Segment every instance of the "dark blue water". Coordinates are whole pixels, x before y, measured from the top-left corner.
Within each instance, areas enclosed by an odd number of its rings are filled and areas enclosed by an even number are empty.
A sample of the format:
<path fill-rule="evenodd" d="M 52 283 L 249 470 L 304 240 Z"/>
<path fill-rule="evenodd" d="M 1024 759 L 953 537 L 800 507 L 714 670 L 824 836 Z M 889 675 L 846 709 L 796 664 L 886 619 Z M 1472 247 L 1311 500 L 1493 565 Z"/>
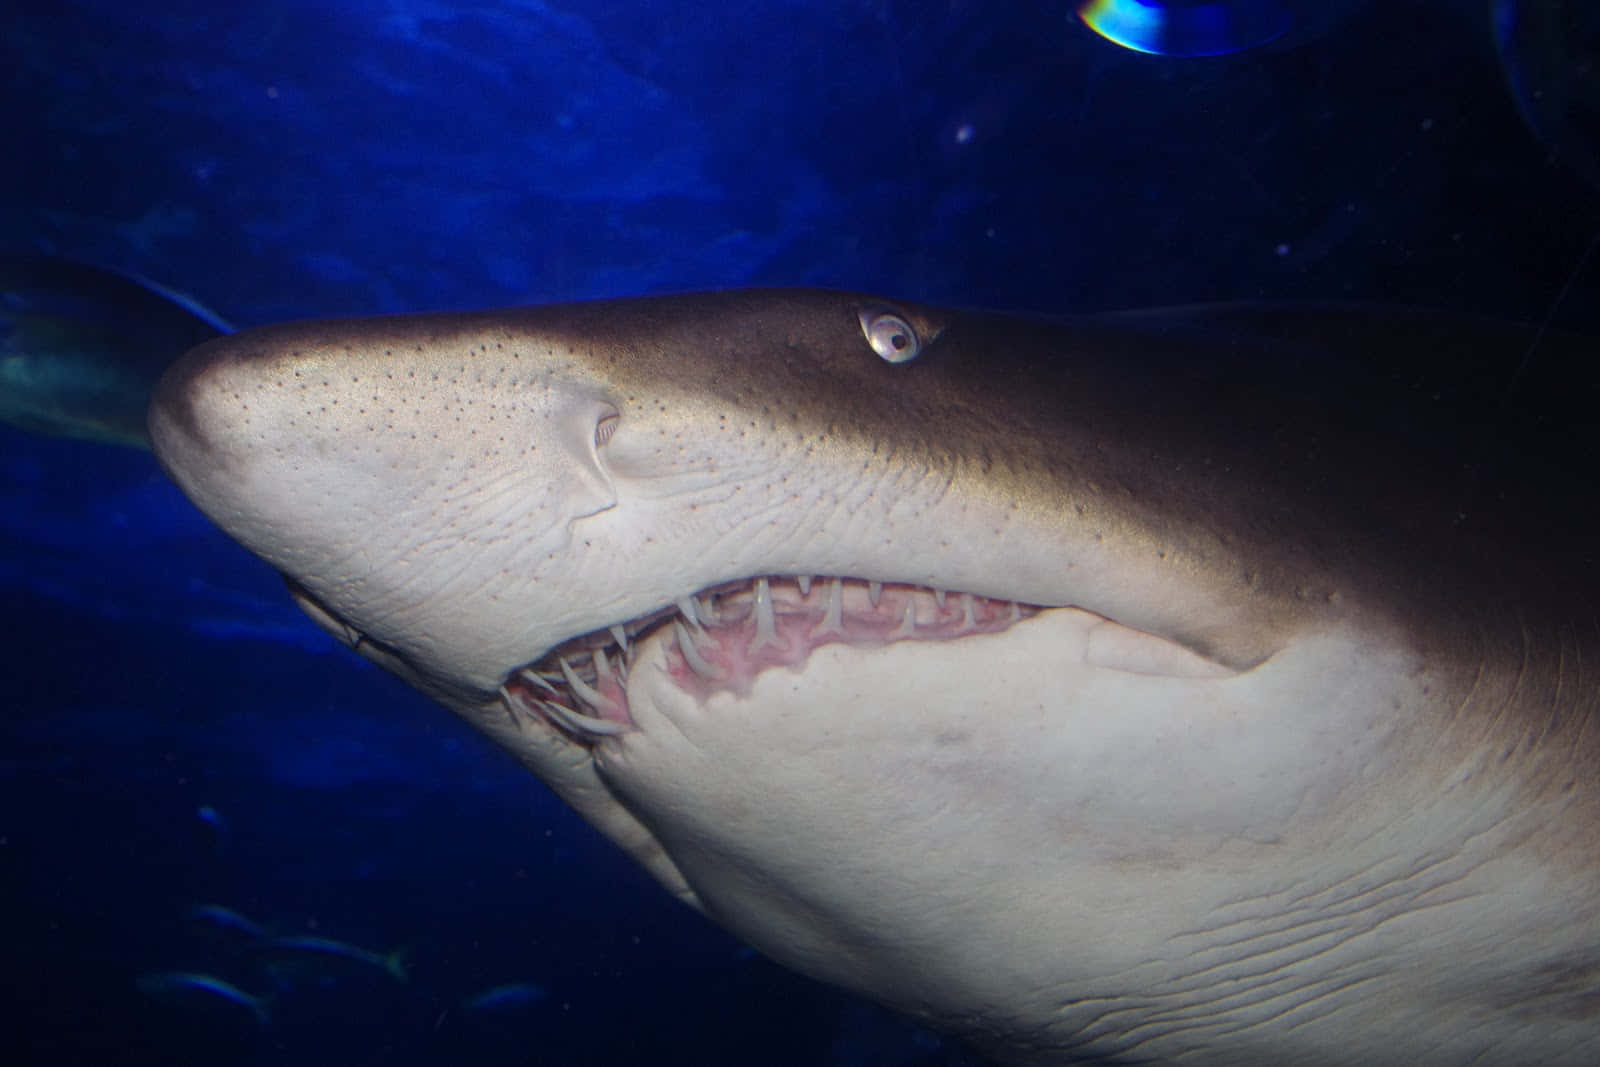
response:
<path fill-rule="evenodd" d="M 1591 183 L 1593 83 L 1572 72 L 1587 45 L 1497 47 L 1486 2 L 1346 4 L 1343 16 L 1261 48 L 1187 60 L 1120 49 L 1073 18 L 1073 4 L 580 2 L 455 5 L 412 0 L 234 5 L 171 3 L 27 3 L 5 15 L 1 248 L 52 253 L 132 271 L 189 293 L 240 326 L 302 316 L 471 307 L 750 284 L 849 286 L 933 302 L 1058 312 L 1195 301 L 1332 297 L 1431 306 L 1592 329 L 1600 319 L 1600 271 L 1584 259 L 1600 231 L 1600 194 Z M 291 606 L 276 576 L 201 520 L 143 452 L 0 430 L 0 943 L 6 1062 L 254 1064 L 950 1064 L 961 1051 L 876 1009 L 778 969 L 674 903 L 500 752 L 409 689 L 338 649 Z M 405 957 L 408 981 L 344 959 L 273 958 L 255 937 L 190 913 L 220 905 L 278 934 L 313 934 Z M 141 990 L 139 978 L 171 972 L 212 975 L 261 1000 L 267 1021 L 221 995 Z M 1507 357 L 1506 382 L 1557 373 L 1534 352 Z M 1561 113 L 1528 86 L 1562 87 Z M 507 984 L 518 988 L 485 1007 L 471 998 Z"/>

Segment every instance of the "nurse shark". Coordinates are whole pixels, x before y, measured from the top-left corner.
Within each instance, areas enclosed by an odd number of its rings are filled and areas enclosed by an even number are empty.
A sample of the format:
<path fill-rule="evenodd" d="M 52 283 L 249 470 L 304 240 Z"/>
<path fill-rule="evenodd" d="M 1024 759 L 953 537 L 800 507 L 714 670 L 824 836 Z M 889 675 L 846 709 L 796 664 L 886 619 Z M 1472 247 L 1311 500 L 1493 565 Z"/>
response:
<path fill-rule="evenodd" d="M 277 569 L 317 623 L 490 734 L 678 897 L 781 963 L 882 1001 L 1010 1063 L 1593 1063 L 1600 1054 L 1600 662 L 1591 482 L 1553 462 L 1505 463 L 1494 424 L 1457 424 L 1390 359 L 1419 352 L 1470 367 L 1459 344 L 1526 344 L 1529 334 L 1348 308 L 1222 309 L 1038 321 L 815 290 L 768 290 L 270 326 L 201 345 L 167 371 L 151 408 L 150 431 L 163 466 L 205 514 Z"/>

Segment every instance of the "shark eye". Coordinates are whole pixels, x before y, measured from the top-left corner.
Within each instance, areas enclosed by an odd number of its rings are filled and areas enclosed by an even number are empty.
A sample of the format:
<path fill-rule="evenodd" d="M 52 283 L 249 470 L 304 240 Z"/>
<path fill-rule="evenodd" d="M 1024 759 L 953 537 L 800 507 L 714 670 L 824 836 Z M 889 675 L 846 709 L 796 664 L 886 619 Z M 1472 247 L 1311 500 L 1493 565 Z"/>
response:
<path fill-rule="evenodd" d="M 880 308 L 865 308 L 859 312 L 859 319 L 863 333 L 870 347 L 883 359 L 892 363 L 900 363 L 912 360 L 920 353 L 921 343 L 914 329 L 906 319 L 896 313 Z"/>
<path fill-rule="evenodd" d="M 594 441 L 596 448 L 603 448 L 609 441 L 613 435 L 620 421 L 620 415 L 613 409 L 608 409 L 606 413 L 602 414 L 596 424 Z"/>

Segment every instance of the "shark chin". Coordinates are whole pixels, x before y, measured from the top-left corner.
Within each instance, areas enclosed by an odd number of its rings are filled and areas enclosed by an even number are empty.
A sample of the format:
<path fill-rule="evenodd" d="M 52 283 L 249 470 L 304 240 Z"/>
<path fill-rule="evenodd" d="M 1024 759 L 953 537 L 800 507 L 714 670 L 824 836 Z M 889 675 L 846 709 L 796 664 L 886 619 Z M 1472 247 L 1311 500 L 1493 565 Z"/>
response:
<path fill-rule="evenodd" d="M 1594 1063 L 1600 1047 L 1600 632 L 1588 477 L 1575 442 L 1540 429 L 1529 457 L 1483 450 L 1478 409 L 1506 433 L 1515 413 L 1492 388 L 1458 406 L 1439 402 L 1487 359 L 1558 340 L 1499 324 L 1323 305 L 1198 309 L 1039 321 L 816 290 L 767 290 L 267 327 L 201 345 L 166 373 L 151 408 L 150 431 L 161 463 L 203 512 L 286 576 L 292 595 L 319 625 L 494 737 L 677 897 L 783 964 L 891 1005 L 1008 1063 Z"/>

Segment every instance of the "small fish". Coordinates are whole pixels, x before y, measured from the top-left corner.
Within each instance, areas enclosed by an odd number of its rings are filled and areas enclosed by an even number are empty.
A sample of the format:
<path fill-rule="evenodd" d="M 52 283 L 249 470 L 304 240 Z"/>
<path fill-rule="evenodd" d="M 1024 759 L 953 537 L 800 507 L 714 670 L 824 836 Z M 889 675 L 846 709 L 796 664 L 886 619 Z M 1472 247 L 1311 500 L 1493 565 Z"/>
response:
<path fill-rule="evenodd" d="M 1367 4 L 1368 0 L 1079 0 L 1077 16 L 1089 29 L 1108 41 L 1132 51 L 1162 56 L 1205 57 L 1233 54 L 1271 44 L 1280 48 L 1304 43 L 1329 31 L 1336 23 Z"/>
<path fill-rule="evenodd" d="M 257 948 L 264 953 L 321 956 L 350 961 L 383 971 L 400 983 L 408 980 L 405 958 L 407 954 L 406 949 L 397 949 L 388 953 L 381 953 L 332 939 L 313 935 L 294 935 L 264 939 Z"/>
<path fill-rule="evenodd" d="M 521 982 L 498 985 L 484 990 L 463 1000 L 462 1007 L 470 1013 L 492 1012 L 525 1006 L 548 999 L 548 991 L 537 983 Z"/>
<path fill-rule="evenodd" d="M 231 331 L 229 325 L 190 298 L 143 279 L 43 255 L 0 253 L 0 420 L 28 431 L 149 449 L 144 417 L 153 385 L 166 366 L 189 348 Z"/>
<path fill-rule="evenodd" d="M 199 994 L 231 1003 L 249 1010 L 258 1024 L 265 1025 L 269 1018 L 265 999 L 247 993 L 225 980 L 212 975 L 189 972 L 152 972 L 137 976 L 136 987 L 147 995 L 162 998 Z"/>
<path fill-rule="evenodd" d="M 196 810 L 196 818 L 209 827 L 213 835 L 213 851 L 219 855 L 225 851 L 230 835 L 227 821 L 220 811 L 211 805 L 207 804 L 199 806 Z"/>
<path fill-rule="evenodd" d="M 211 904 L 196 907 L 188 913 L 190 919 L 204 922 L 222 929 L 237 931 L 254 938 L 266 937 L 265 929 L 239 912 L 222 905 Z"/>

